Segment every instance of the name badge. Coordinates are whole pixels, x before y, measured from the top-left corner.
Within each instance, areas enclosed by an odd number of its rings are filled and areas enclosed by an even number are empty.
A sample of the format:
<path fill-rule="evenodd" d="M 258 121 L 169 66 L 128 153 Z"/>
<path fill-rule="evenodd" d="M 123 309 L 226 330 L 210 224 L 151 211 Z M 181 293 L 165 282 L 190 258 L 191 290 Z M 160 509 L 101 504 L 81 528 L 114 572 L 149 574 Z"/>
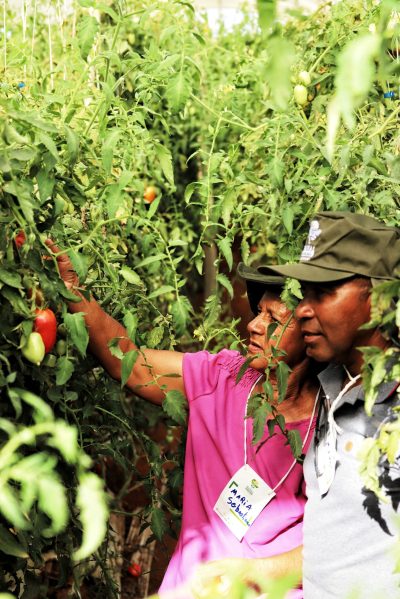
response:
<path fill-rule="evenodd" d="M 238 540 L 242 540 L 247 531 L 264 508 L 273 498 L 276 494 L 250 466 L 246 464 L 236 472 L 223 490 L 214 507 L 214 510 Z"/>

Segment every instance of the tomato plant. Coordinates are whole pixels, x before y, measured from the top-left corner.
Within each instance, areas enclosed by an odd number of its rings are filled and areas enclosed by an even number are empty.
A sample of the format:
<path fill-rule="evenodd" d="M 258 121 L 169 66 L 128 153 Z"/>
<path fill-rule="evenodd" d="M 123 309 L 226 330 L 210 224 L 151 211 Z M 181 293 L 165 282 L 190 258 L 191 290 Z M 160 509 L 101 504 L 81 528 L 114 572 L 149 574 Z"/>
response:
<path fill-rule="evenodd" d="M 241 336 L 229 302 L 242 294 L 233 271 L 240 258 L 249 263 L 295 260 L 306 236 L 308 219 L 319 209 L 348 210 L 370 213 L 393 225 L 399 222 L 400 172 L 398 118 L 399 24 L 392 17 L 393 3 L 343 1 L 311 18 L 295 19 L 257 31 L 221 31 L 215 38 L 186 2 L 72 3 L 53 13 L 24 11 L 23 17 L 5 4 L 3 19 L 9 39 L 0 31 L 3 74 L 0 92 L 0 232 L 1 418 L 9 424 L 0 434 L 0 451 L 15 434 L 32 439 L 10 456 L 8 487 L 12 503 L 0 501 L 1 523 L 18 534 L 20 558 L 0 538 L 1 564 L 12 582 L 2 582 L 5 589 L 19 584 L 16 573 L 21 567 L 33 591 L 43 583 L 38 574 L 45 550 L 57 553 L 63 580 L 74 579 L 74 593 L 91 570 L 91 553 L 103 572 L 108 595 L 112 597 L 108 566 L 111 532 L 102 546 L 108 512 L 101 480 L 94 474 L 91 460 L 109 459 L 122 480 L 107 500 L 112 514 L 127 514 L 128 489 L 137 486 L 148 495 L 141 505 L 141 518 L 157 538 L 178 531 L 183 448 L 176 448 L 176 429 L 183 421 L 183 409 L 145 407 L 105 374 L 87 351 L 88 337 L 82 315 L 68 313 L 64 301 L 74 299 L 58 278 L 55 261 L 43 240 L 51 236 L 70 257 L 86 293 L 93 293 L 106 310 L 125 324 L 129 337 L 141 346 L 180 350 L 241 348 Z M 32 312 L 50 300 L 58 321 L 56 346 L 54 321 L 45 325 L 47 358 L 24 359 L 21 338 L 38 340 L 37 318 L 32 321 Z M 376 318 L 387 326 L 396 322 L 398 289 L 389 288 L 376 297 Z M 28 483 L 12 465 L 22 462 L 37 483 L 32 505 L 23 504 Z M 51 506 L 49 488 L 60 498 L 58 512 Z M 265 402 L 253 407 L 260 422 L 265 411 Z M 155 436 L 161 425 L 165 431 L 161 441 Z M 20 506 L 14 513 L 7 509 L 8 504 Z M 302 87 L 296 99 L 295 86 Z"/>

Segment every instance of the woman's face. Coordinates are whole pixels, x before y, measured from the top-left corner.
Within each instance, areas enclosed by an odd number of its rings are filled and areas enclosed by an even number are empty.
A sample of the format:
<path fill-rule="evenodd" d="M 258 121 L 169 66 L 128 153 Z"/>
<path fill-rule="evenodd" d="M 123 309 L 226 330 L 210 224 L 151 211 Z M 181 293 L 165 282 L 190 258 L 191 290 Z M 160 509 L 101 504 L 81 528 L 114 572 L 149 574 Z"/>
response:
<path fill-rule="evenodd" d="M 259 311 L 258 315 L 248 324 L 249 340 L 247 358 L 254 356 L 250 366 L 259 371 L 264 371 L 270 362 L 271 354 L 271 347 L 276 345 L 279 338 L 279 349 L 284 351 L 286 354 L 278 359 L 284 361 L 292 368 L 303 361 L 305 357 L 305 344 L 302 337 L 299 324 L 292 313 L 281 300 L 279 293 L 275 293 L 267 290 L 262 297 L 258 305 Z M 277 326 L 272 334 L 273 339 L 269 338 L 268 333 L 268 328 L 271 323 L 276 323 Z M 286 328 L 283 326 L 287 323 Z"/>

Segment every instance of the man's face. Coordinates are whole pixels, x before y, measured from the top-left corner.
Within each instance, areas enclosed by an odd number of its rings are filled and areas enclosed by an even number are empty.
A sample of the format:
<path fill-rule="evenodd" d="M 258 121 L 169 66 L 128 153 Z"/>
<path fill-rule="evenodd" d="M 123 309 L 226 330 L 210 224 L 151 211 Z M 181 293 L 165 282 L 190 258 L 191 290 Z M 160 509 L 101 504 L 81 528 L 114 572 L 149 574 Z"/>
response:
<path fill-rule="evenodd" d="M 279 349 L 284 350 L 288 354 L 280 358 L 293 367 L 301 362 L 305 357 L 305 346 L 301 335 L 299 323 L 297 322 L 292 313 L 281 300 L 279 293 L 273 293 L 268 291 L 264 293 L 258 305 L 259 309 L 259 313 L 247 326 L 250 338 L 248 349 L 247 358 L 254 357 L 251 363 L 251 367 L 260 371 L 264 371 L 270 361 L 271 353 L 271 346 L 276 344 L 276 340 L 273 340 L 268 337 L 268 328 L 270 324 L 274 323 L 278 324 L 272 336 L 278 339 L 281 337 L 279 344 Z M 284 326 L 289 321 L 285 329 Z"/>
<path fill-rule="evenodd" d="M 359 368 L 361 361 L 361 354 L 356 348 L 362 346 L 373 345 L 374 330 L 359 330 L 360 326 L 369 321 L 370 317 L 370 283 L 368 279 L 355 278 L 348 281 L 324 284 L 310 284 L 306 283 L 302 286 L 303 298 L 296 310 L 296 316 L 300 325 L 308 356 L 322 362 L 335 362 Z"/>

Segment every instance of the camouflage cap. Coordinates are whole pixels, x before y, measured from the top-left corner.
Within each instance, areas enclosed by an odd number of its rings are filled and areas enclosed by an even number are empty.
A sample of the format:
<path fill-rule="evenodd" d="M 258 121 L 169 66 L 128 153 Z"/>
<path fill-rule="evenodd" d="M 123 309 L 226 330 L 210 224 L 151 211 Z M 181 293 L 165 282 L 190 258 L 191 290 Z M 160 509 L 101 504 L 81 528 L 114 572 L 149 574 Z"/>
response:
<path fill-rule="evenodd" d="M 266 275 L 259 272 L 260 270 L 247 266 L 242 262 L 238 266 L 237 271 L 240 277 L 246 281 L 248 299 L 251 309 L 254 314 L 258 314 L 258 303 L 268 287 L 272 287 L 275 292 L 280 293 L 285 283 L 285 277 L 276 275 L 277 274 Z"/>
<path fill-rule="evenodd" d="M 359 275 L 379 281 L 398 279 L 400 275 L 400 228 L 388 226 L 372 217 L 366 215 L 347 212 L 332 212 L 326 211 L 317 214 L 311 221 L 309 233 L 298 263 L 275 266 L 262 266 L 257 269 L 259 274 L 269 278 L 273 274 L 297 279 L 301 281 L 318 283 L 340 281 Z"/>

